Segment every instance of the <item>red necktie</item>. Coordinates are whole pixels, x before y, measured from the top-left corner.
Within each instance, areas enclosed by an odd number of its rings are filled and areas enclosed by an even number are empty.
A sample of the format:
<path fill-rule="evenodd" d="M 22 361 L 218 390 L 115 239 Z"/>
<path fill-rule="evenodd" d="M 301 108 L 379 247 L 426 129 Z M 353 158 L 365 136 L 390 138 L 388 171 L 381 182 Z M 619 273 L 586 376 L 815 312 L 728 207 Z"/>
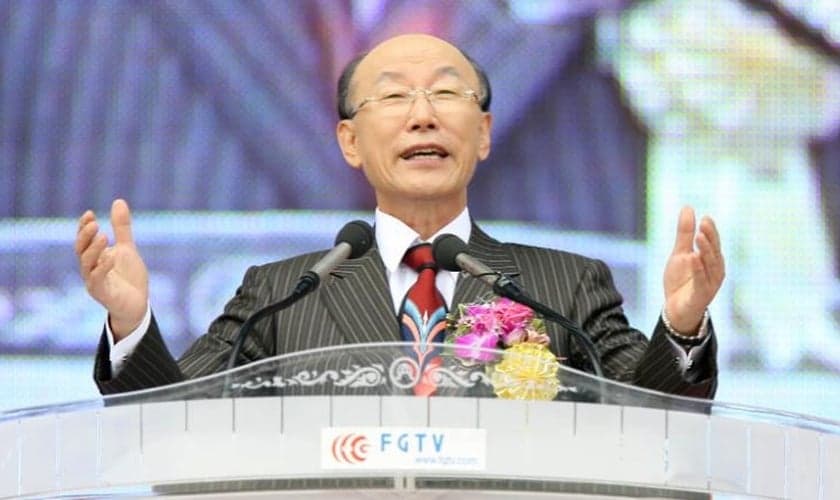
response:
<path fill-rule="evenodd" d="M 422 374 L 414 388 L 415 394 L 426 396 L 434 393 L 435 385 L 428 375 L 430 371 L 440 365 L 440 360 L 435 350 L 427 344 L 434 342 L 443 342 L 445 333 L 447 308 L 444 299 L 436 287 L 435 280 L 437 268 L 433 258 L 431 244 L 425 243 L 408 249 L 402 262 L 418 272 L 417 280 L 408 291 L 403 301 L 400 313 L 400 326 L 403 339 L 413 344 L 412 350 Z"/>

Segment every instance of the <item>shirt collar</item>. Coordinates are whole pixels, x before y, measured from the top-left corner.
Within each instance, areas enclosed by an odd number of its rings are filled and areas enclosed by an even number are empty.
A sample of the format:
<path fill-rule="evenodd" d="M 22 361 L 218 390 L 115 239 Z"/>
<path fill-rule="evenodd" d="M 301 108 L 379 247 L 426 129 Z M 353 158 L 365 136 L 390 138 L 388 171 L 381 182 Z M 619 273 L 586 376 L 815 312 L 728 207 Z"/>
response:
<path fill-rule="evenodd" d="M 416 231 L 397 218 L 383 212 L 378 207 L 375 212 L 375 235 L 377 246 L 386 269 L 391 273 L 395 272 L 399 266 L 405 253 L 410 247 L 423 242 Z M 434 234 L 428 241 L 432 242 L 438 235 L 448 233 L 456 235 L 464 241 L 468 243 L 471 232 L 472 224 L 467 207 L 453 220 Z"/>

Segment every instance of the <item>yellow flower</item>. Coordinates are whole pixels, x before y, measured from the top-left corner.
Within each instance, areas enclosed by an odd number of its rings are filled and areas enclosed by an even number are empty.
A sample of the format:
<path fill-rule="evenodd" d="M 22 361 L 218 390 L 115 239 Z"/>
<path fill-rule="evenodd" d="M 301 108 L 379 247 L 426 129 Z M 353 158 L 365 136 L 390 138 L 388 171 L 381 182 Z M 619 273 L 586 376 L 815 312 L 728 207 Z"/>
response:
<path fill-rule="evenodd" d="M 490 380 L 496 395 L 503 399 L 530 400 L 552 400 L 559 390 L 558 372 L 560 364 L 557 358 L 545 345 L 533 343 L 520 343 L 510 347 L 504 351 L 501 361 L 488 368 Z"/>

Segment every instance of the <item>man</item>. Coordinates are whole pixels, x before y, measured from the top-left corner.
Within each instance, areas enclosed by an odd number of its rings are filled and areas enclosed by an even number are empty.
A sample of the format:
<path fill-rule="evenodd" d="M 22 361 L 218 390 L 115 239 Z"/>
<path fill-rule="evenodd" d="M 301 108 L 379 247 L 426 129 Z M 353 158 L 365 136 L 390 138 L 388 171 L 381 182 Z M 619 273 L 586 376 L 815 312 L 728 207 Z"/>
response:
<path fill-rule="evenodd" d="M 471 221 L 467 207 L 467 188 L 478 162 L 489 156 L 491 141 L 490 86 L 481 69 L 454 46 L 428 35 L 406 35 L 389 39 L 349 65 L 339 82 L 338 142 L 347 163 L 364 174 L 376 194 L 376 246 L 365 255 L 344 264 L 318 290 L 294 306 L 259 324 L 244 346 L 240 363 L 283 353 L 338 344 L 401 340 L 396 312 L 418 274 L 400 262 L 409 247 L 443 233 L 453 233 L 469 242 L 470 253 L 495 269 L 513 275 L 537 299 L 582 325 L 597 347 L 608 377 L 660 390 L 689 395 L 712 397 L 716 386 L 715 340 L 706 310 L 724 279 L 724 266 L 718 234 L 711 219 L 703 218 L 696 236 L 693 210 L 685 207 L 680 214 L 675 247 L 664 272 L 665 306 L 650 343 L 641 333 L 629 327 L 621 309 L 621 300 L 604 263 L 563 252 L 496 242 Z M 102 393 L 140 389 L 213 373 L 223 369 L 240 324 L 254 311 L 287 295 L 300 275 L 323 255 L 323 251 L 248 269 L 241 287 L 209 329 L 176 364 L 166 348 L 149 307 L 148 274 L 132 238 L 129 208 L 119 199 L 112 206 L 111 219 L 116 241 L 110 248 L 91 211 L 82 215 L 75 247 L 87 291 L 109 311 L 96 362 L 95 378 Z M 448 272 L 438 272 L 434 282 L 448 305 L 474 301 L 488 291 L 480 281 Z M 552 350 L 575 366 L 584 366 L 580 353 L 568 341 L 567 333 L 551 323 L 549 330 Z"/>

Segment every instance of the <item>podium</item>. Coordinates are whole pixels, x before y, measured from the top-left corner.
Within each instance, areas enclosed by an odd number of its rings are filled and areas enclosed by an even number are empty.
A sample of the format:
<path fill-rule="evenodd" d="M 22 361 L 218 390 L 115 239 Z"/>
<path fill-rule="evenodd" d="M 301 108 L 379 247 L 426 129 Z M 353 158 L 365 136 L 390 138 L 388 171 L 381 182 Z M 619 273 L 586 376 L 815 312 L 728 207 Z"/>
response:
<path fill-rule="evenodd" d="M 498 384 L 483 365 L 466 363 L 443 347 L 442 363 L 432 375 L 438 389 L 433 397 L 414 396 L 417 364 L 404 343 L 350 345 L 289 354 L 246 365 L 232 371 L 161 388 L 106 397 L 96 400 L 0 413 L 0 498 L 20 497 L 157 496 L 240 498 L 283 496 L 299 498 L 615 498 L 635 497 L 708 498 L 714 493 L 749 498 L 840 499 L 840 422 L 669 395 L 601 379 L 563 366 L 550 385 L 553 400 L 514 400 L 497 398 Z"/>

